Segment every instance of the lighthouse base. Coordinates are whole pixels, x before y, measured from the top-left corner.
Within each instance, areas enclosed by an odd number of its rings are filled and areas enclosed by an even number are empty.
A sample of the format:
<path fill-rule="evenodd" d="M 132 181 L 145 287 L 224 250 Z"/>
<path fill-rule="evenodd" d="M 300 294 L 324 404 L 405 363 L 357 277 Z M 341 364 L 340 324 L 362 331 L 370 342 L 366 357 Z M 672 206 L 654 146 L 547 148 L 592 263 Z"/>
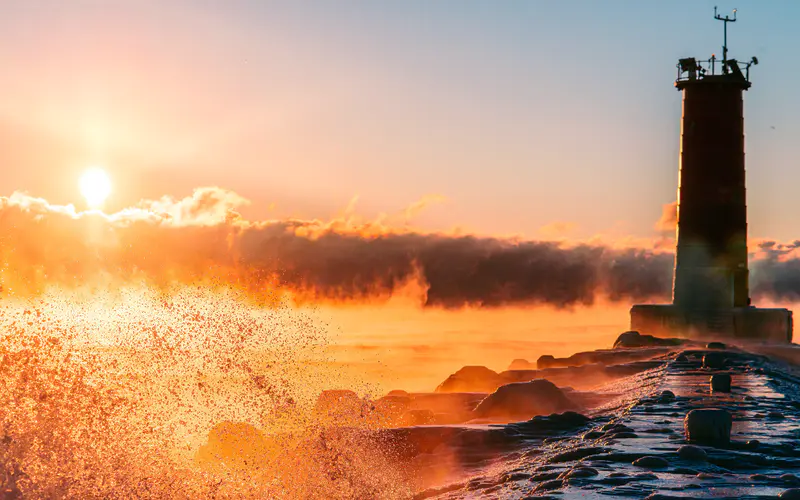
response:
<path fill-rule="evenodd" d="M 701 311 L 681 309 L 671 304 L 644 304 L 633 306 L 630 311 L 631 319 L 631 330 L 660 337 L 678 336 L 696 338 L 737 338 L 758 341 L 782 342 L 791 343 L 793 332 L 793 322 L 792 311 L 780 308 L 762 308 L 748 307 Z"/>

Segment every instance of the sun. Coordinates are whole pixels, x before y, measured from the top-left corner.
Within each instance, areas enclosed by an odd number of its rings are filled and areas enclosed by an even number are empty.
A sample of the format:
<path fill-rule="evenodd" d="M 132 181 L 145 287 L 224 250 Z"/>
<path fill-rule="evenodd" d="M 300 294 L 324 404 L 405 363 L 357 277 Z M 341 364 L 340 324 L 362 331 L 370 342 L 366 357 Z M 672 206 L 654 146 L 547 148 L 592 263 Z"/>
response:
<path fill-rule="evenodd" d="M 94 167 L 87 170 L 81 175 L 79 183 L 81 193 L 84 197 L 88 205 L 92 208 L 98 208 L 103 204 L 111 192 L 111 181 L 106 172 L 102 168 Z"/>

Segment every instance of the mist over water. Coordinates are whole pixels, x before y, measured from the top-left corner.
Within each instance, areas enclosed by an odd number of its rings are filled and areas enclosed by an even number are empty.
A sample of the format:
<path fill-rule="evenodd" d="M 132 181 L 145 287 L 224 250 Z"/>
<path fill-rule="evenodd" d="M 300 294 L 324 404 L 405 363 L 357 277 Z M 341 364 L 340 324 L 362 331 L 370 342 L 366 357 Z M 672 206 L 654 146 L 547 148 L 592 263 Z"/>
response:
<path fill-rule="evenodd" d="M 499 372 L 506 370 L 514 359 L 522 358 L 534 363 L 539 356 L 548 354 L 558 357 L 566 357 L 578 351 L 610 347 L 620 332 L 628 329 L 629 309 L 612 303 L 590 308 L 581 308 L 571 312 L 546 307 L 486 309 L 462 309 L 455 311 L 436 309 L 421 309 L 406 301 L 396 305 L 349 307 L 320 307 L 319 315 L 328 319 L 338 333 L 336 342 L 330 344 L 327 349 L 338 362 L 367 376 L 387 392 L 394 389 L 425 392 L 432 390 L 448 376 L 466 365 L 482 365 Z"/>

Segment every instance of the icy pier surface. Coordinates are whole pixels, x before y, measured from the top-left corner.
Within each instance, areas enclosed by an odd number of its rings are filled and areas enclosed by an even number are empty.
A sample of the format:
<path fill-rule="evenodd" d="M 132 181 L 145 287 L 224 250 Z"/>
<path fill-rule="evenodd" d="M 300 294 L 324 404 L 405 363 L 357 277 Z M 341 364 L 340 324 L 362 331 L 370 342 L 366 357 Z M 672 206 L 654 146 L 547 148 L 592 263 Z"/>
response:
<path fill-rule="evenodd" d="M 582 414 L 567 412 L 510 424 L 489 426 L 504 436 L 506 452 L 472 476 L 418 493 L 416 498 L 511 498 L 595 498 L 616 497 L 639 498 L 800 498 L 800 379 L 797 370 L 783 360 L 793 361 L 798 353 L 790 346 L 740 348 L 716 343 L 694 347 L 682 346 L 658 358 L 653 368 L 610 383 L 596 392 L 608 396 L 606 403 Z M 688 432 L 685 428 L 687 413 L 708 409 L 722 410 L 717 412 L 696 412 Z M 727 436 L 725 418 L 732 424 Z"/>

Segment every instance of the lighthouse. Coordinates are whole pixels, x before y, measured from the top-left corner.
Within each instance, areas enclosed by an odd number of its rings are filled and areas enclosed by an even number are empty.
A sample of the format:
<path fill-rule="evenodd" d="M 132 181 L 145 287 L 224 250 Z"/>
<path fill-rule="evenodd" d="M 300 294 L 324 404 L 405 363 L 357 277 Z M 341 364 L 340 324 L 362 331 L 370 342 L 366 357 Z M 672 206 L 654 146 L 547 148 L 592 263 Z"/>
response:
<path fill-rule="evenodd" d="M 677 239 L 673 280 L 673 304 L 658 305 L 652 304 L 634 305 L 631 310 L 631 329 L 646 333 L 657 334 L 720 337 L 736 337 L 789 342 L 792 337 L 792 312 L 786 309 L 766 309 L 754 307 L 750 300 L 747 243 L 747 219 L 743 95 L 751 86 L 749 69 L 759 61 L 754 57 L 745 63 L 728 58 L 727 37 L 728 24 L 736 21 L 736 11 L 722 18 L 715 9 L 715 19 L 724 22 L 724 40 L 721 60 L 713 54 L 709 60 L 679 59 L 675 88 L 682 93 L 682 107 L 679 166 Z"/>

